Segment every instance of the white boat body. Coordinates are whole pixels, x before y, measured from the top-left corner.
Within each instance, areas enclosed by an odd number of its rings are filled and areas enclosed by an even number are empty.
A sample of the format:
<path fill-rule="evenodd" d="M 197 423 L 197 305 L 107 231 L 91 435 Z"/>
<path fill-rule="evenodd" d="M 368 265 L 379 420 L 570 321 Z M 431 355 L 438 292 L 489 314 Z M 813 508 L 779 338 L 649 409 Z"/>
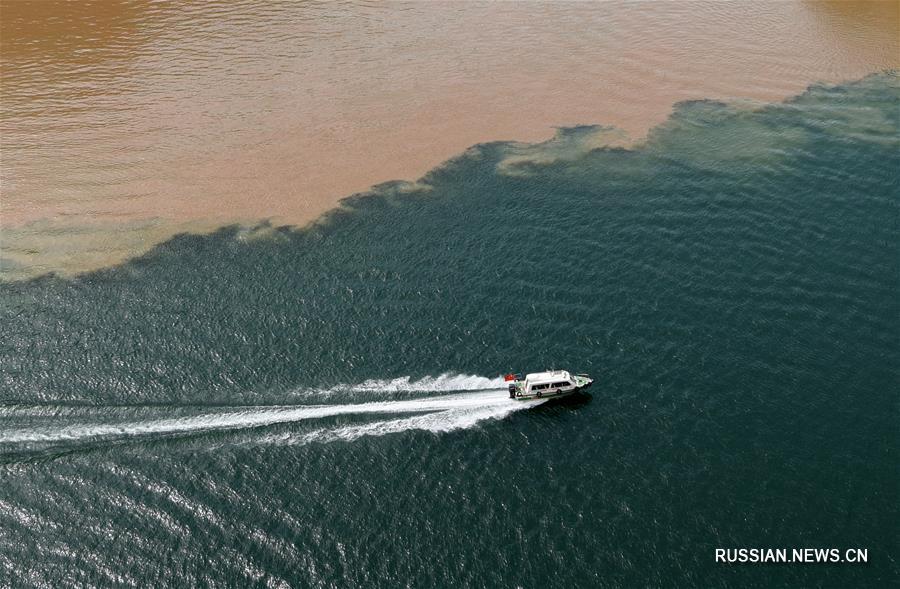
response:
<path fill-rule="evenodd" d="M 523 378 L 516 374 L 513 380 L 508 381 L 509 398 L 519 400 L 526 400 L 540 398 L 557 398 L 567 396 L 583 390 L 591 386 L 594 380 L 587 375 L 583 374 L 573 375 L 569 372 L 564 370 L 552 370 L 528 374 Z"/>

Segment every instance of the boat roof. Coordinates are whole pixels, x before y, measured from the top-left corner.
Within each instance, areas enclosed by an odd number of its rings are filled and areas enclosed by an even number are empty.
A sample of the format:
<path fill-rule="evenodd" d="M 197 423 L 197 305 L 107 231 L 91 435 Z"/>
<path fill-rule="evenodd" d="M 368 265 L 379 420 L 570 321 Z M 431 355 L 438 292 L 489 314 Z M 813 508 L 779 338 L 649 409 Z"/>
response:
<path fill-rule="evenodd" d="M 549 371 L 527 374 L 525 380 L 529 382 L 534 382 L 553 381 L 561 379 L 570 379 L 570 372 L 563 370 L 553 370 Z"/>

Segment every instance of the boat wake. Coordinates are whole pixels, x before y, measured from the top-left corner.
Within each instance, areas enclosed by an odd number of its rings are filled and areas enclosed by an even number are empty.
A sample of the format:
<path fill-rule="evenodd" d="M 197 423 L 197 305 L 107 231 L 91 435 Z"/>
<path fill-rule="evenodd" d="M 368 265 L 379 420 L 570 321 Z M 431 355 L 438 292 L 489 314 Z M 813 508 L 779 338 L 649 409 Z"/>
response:
<path fill-rule="evenodd" d="M 470 427 L 484 420 L 501 418 L 517 410 L 537 406 L 542 401 L 526 402 L 508 400 L 501 380 L 467 375 L 443 375 L 414 381 L 407 377 L 385 381 L 370 380 L 356 386 L 344 386 L 316 392 L 326 399 L 337 391 L 343 394 L 353 393 L 354 402 L 319 404 L 224 407 L 111 406 L 107 407 L 37 406 L 0 406 L 0 456 L 18 455 L 51 450 L 66 450 L 124 440 L 165 438 L 216 432 L 255 431 L 251 439 L 258 443 L 281 444 L 299 444 L 357 439 L 363 436 L 375 436 L 415 429 L 442 432 Z M 388 392 L 413 395 L 413 398 L 399 400 L 355 401 Z M 275 425 L 295 424 L 272 431 Z"/>

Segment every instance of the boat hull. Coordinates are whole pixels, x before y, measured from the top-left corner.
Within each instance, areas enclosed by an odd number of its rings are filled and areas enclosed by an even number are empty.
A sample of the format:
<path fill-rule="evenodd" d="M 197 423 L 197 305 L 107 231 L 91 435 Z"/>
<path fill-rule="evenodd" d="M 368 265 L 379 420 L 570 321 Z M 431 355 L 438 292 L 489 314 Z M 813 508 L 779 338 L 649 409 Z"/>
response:
<path fill-rule="evenodd" d="M 522 394 L 511 398 L 517 401 L 527 401 L 539 399 L 544 400 L 557 399 L 571 396 L 582 391 L 582 388 L 573 388 L 573 390 L 550 393 Z"/>

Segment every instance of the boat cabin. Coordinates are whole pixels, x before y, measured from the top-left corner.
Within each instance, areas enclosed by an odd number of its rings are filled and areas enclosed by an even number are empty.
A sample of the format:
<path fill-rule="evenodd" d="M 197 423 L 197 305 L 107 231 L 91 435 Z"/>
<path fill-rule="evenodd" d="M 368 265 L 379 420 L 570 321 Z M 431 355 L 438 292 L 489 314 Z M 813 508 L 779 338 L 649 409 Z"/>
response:
<path fill-rule="evenodd" d="M 560 370 L 528 374 L 525 379 L 523 388 L 525 395 L 529 395 L 541 396 L 545 394 L 552 394 L 572 391 L 576 386 L 574 380 L 568 371 Z"/>

